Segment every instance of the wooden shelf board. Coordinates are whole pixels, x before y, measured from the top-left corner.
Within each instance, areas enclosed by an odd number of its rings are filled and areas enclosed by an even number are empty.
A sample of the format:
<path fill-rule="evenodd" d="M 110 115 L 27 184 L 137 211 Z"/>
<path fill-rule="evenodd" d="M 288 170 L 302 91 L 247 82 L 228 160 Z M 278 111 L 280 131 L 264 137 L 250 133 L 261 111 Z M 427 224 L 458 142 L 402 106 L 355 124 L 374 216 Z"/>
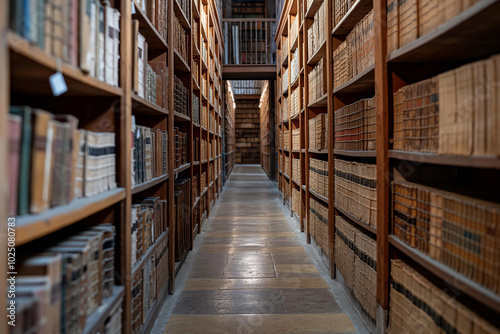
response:
<path fill-rule="evenodd" d="M 349 212 L 341 208 L 336 204 L 334 206 L 336 210 L 340 212 L 343 216 L 347 217 L 350 221 L 354 223 L 358 226 L 367 231 L 376 235 L 377 234 L 377 230 L 376 228 L 361 221 Z"/>
<path fill-rule="evenodd" d="M 174 170 L 175 174 L 180 173 L 186 170 L 191 167 L 191 163 L 187 163 L 183 165 L 182 165 Z"/>
<path fill-rule="evenodd" d="M 297 78 L 295 80 L 291 85 L 291 89 L 293 90 L 299 86 L 299 76 L 297 76 Z"/>
<path fill-rule="evenodd" d="M 29 94 L 48 96 L 53 96 L 49 81 L 49 77 L 58 71 L 58 60 L 14 33 L 8 31 L 7 38 L 10 50 L 10 62 L 11 90 Z M 66 83 L 69 90 L 61 96 L 81 96 L 120 97 L 122 94 L 122 89 L 118 87 L 114 87 L 91 76 L 83 73 L 80 69 L 67 63 L 61 62 L 60 68 Z"/>
<path fill-rule="evenodd" d="M 388 55 L 388 61 L 393 62 L 448 62 L 478 59 L 488 55 L 500 52 L 500 34 L 491 32 L 500 31 L 500 21 L 497 16 L 500 11 L 500 0 L 481 0 L 475 4 L 429 33 L 406 45 Z"/>
<path fill-rule="evenodd" d="M 174 120 L 177 122 L 190 122 L 191 120 L 191 118 L 189 116 L 185 115 L 182 114 L 174 111 Z"/>
<path fill-rule="evenodd" d="M 210 181 L 209 188 L 213 187 L 214 183 L 214 181 L 212 181 L 211 183 Z"/>
<path fill-rule="evenodd" d="M 189 66 L 184 59 L 176 49 L 174 49 L 174 67 L 175 71 L 180 72 L 190 72 L 190 68 Z"/>
<path fill-rule="evenodd" d="M 198 45 L 197 44 L 193 42 L 193 56 L 198 57 L 200 57 L 201 56 Z"/>
<path fill-rule="evenodd" d="M 309 104 L 308 107 L 309 108 L 326 107 L 327 105 L 328 94 L 324 94 L 324 95 L 320 97 L 314 101 Z"/>
<path fill-rule="evenodd" d="M 410 258 L 429 271 L 429 272 L 452 285 L 457 289 L 490 308 L 494 310 L 495 312 L 500 313 L 500 296 L 482 286 L 463 275 L 448 267 L 416 249 L 407 245 L 394 235 L 389 235 L 389 243 Z"/>
<path fill-rule="evenodd" d="M 200 200 L 200 197 L 197 196 L 194 202 L 193 207 L 194 208 L 197 206 Z"/>
<path fill-rule="evenodd" d="M 326 38 L 325 40 L 322 44 L 314 53 L 309 59 L 307 62 L 307 63 L 309 66 L 313 66 L 317 64 L 322 58 L 326 57 Z"/>
<path fill-rule="evenodd" d="M 193 0 L 191 6 L 192 11 L 192 15 L 194 19 L 199 19 L 200 17 L 200 13 L 198 8 L 195 4 L 195 1 L 197 0 Z"/>
<path fill-rule="evenodd" d="M 354 151 L 342 150 L 338 150 L 334 149 L 333 152 L 336 155 L 346 156 L 353 157 L 370 157 L 375 158 L 376 156 L 376 151 Z"/>
<path fill-rule="evenodd" d="M 415 162 L 421 164 L 423 163 L 432 164 L 465 167 L 491 169 L 500 169 L 500 158 L 488 157 L 464 156 L 444 155 L 440 155 L 427 153 L 399 151 L 392 150 L 388 152 L 390 158 Z"/>
<path fill-rule="evenodd" d="M 306 151 L 305 149 L 301 149 L 301 153 L 304 153 L 305 155 Z"/>
<path fill-rule="evenodd" d="M 182 26 L 184 28 L 188 30 L 191 29 L 191 25 L 185 14 L 179 5 L 179 3 L 175 0 L 174 1 L 174 6 L 173 4 L 175 16 L 178 18 L 179 22 Z"/>
<path fill-rule="evenodd" d="M 375 64 L 372 65 L 363 70 L 363 71 L 347 82 L 338 87 L 334 88 L 333 93 L 335 94 L 356 93 L 360 93 L 365 92 L 374 91 L 375 85 Z"/>
<path fill-rule="evenodd" d="M 314 17 L 314 16 L 323 3 L 324 0 L 313 0 L 313 1 L 307 10 L 305 16 L 306 19 L 313 19 Z"/>
<path fill-rule="evenodd" d="M 290 53 L 292 53 L 297 49 L 298 45 L 298 32 L 296 36 L 296 37 L 292 44 L 291 45 L 290 49 Z M 296 19 L 298 19 L 297 17 Z"/>
<path fill-rule="evenodd" d="M 310 188 L 309 189 L 309 193 L 311 194 L 318 199 L 322 201 L 326 204 L 329 204 L 329 202 L 328 198 L 322 195 L 321 195 Z"/>
<path fill-rule="evenodd" d="M 285 151 L 283 152 L 290 153 L 290 150 L 286 148 L 285 148 L 281 150 Z"/>
<path fill-rule="evenodd" d="M 193 90 L 200 91 L 201 91 L 200 87 L 196 79 L 193 76 Z"/>
<path fill-rule="evenodd" d="M 300 153 L 301 150 L 299 149 L 292 149 L 292 153 Z"/>
<path fill-rule="evenodd" d="M 168 174 L 161 176 L 137 185 L 132 188 L 131 191 L 132 194 L 136 194 L 148 189 L 168 180 L 169 176 Z"/>
<path fill-rule="evenodd" d="M 302 185 L 302 190 L 305 191 L 306 191 L 307 187 L 306 189 L 306 185 Z"/>
<path fill-rule="evenodd" d="M 132 106 L 133 114 L 149 115 L 153 116 L 156 115 L 160 115 L 167 116 L 169 111 L 153 103 L 148 101 L 143 98 L 138 96 L 136 93 L 132 92 L 131 97 L 132 95 Z"/>
<path fill-rule="evenodd" d="M 132 20 L 139 20 L 139 31 L 145 38 L 148 44 L 148 49 L 151 50 L 167 51 L 168 45 L 165 38 L 161 35 L 151 22 L 144 12 L 141 10 L 139 6 L 135 6 L 136 13 L 132 15 Z"/>
<path fill-rule="evenodd" d="M 349 34 L 353 29 L 358 22 L 372 10 L 373 6 L 373 0 L 357 0 L 340 21 L 337 25 L 333 28 L 332 35 L 337 36 L 345 36 Z"/>
<path fill-rule="evenodd" d="M 16 218 L 16 245 L 19 246 L 31 241 L 42 237 L 66 227 L 115 204 L 124 199 L 126 193 L 124 188 L 116 188 L 91 197 L 87 197 L 75 199 L 69 204 L 52 208 L 40 214 L 33 214 L 22 216 Z"/>
<path fill-rule="evenodd" d="M 194 166 L 200 165 L 200 161 L 194 161 L 193 163 L 193 167 Z"/>
<path fill-rule="evenodd" d="M 203 160 L 202 159 L 201 164 L 207 164 L 208 162 L 208 160 Z"/>
<path fill-rule="evenodd" d="M 103 299 L 102 303 L 97 309 L 94 313 L 87 317 L 86 324 L 84 329 L 82 333 L 87 334 L 97 333 L 100 329 L 104 323 L 107 318 L 111 315 L 111 313 L 119 303 L 124 297 L 125 293 L 125 287 L 121 286 L 113 286 L 113 293 L 111 297 Z"/>
<path fill-rule="evenodd" d="M 309 149 L 308 152 L 309 153 L 315 154 L 328 155 L 328 149 L 316 150 L 318 149 Z"/>
<path fill-rule="evenodd" d="M 160 235 L 155 243 L 149 247 L 145 254 L 144 253 L 140 260 L 133 264 L 132 269 L 132 275 L 130 276 L 134 277 L 138 270 L 140 270 L 144 265 L 146 261 L 150 259 L 151 255 L 155 252 L 161 242 L 166 238 L 168 239 L 168 231 L 169 233 L 168 227 L 166 231 L 165 231 Z M 170 245 L 166 246 L 169 247 Z"/>
<path fill-rule="evenodd" d="M 292 183 L 294 183 L 300 190 L 301 186 L 296 180 L 292 179 Z"/>
<path fill-rule="evenodd" d="M 200 197 L 203 197 L 207 192 L 208 191 L 208 187 L 207 186 L 201 194 Z"/>
<path fill-rule="evenodd" d="M 289 180 L 290 180 L 290 177 L 285 173 L 283 173 L 283 176 Z"/>

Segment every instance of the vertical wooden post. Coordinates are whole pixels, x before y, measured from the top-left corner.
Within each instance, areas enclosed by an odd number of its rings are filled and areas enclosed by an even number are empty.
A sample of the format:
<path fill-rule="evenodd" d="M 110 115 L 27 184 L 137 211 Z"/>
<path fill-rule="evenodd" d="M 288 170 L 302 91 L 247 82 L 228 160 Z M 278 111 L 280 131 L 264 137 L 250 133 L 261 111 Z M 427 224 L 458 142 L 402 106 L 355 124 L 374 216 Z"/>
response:
<path fill-rule="evenodd" d="M 168 168 L 169 172 L 168 191 L 169 221 L 168 223 L 169 227 L 169 290 L 170 294 L 173 294 L 175 290 L 175 247 L 175 207 L 174 192 L 175 178 L 174 171 L 175 167 L 174 132 L 174 33 L 174 26 L 173 24 L 175 12 L 173 7 L 174 5 L 173 1 L 169 1 L 168 10 L 168 67 L 169 79 L 168 90 L 169 102 L 168 125 L 168 137 L 169 141 L 168 148 Z"/>
<path fill-rule="evenodd" d="M 329 270 L 331 279 L 335 278 L 334 243 L 335 224 L 334 195 L 334 156 L 333 152 L 334 144 L 334 118 L 333 83 L 333 63 L 332 56 L 333 52 L 332 25 L 332 2 L 325 0 L 327 3 L 327 28 L 326 50 L 327 60 L 326 64 L 327 68 L 327 91 L 328 95 L 327 99 L 328 131 L 328 168 L 329 172 L 328 183 L 328 198 L 329 202 L 328 221 L 328 240 Z"/>
<path fill-rule="evenodd" d="M 8 167 L 8 131 L 9 95 L 9 68 L 9 47 L 7 42 L 8 24 L 8 16 L 9 10 L 8 5 L 8 1 L 0 1 L 0 68 L 3 69 L 0 79 L 0 178 L 1 179 L 0 186 L 0 246 L 0 272 L 7 273 L 7 248 L 6 244 L 7 234 L 7 225 L 8 211 L 7 207 L 8 199 Z M 6 277 L 4 276 L 0 281 L 0 305 L 4 306 L 7 305 L 6 286 Z M 8 329 L 7 320 L 0 321 L 0 333 L 7 333 Z M 7 319 L 4 312 L 1 316 Z"/>
<path fill-rule="evenodd" d="M 375 92 L 376 114 L 377 182 L 377 300 L 378 304 L 377 311 L 377 332 L 381 333 L 385 332 L 386 315 L 389 302 L 389 248 L 388 239 L 390 214 L 389 209 L 389 160 L 388 156 L 389 136 L 389 116 L 388 118 L 389 100 L 388 73 L 386 60 L 387 54 L 387 37 L 386 14 L 386 5 L 384 0 L 374 0 L 375 48 Z"/>

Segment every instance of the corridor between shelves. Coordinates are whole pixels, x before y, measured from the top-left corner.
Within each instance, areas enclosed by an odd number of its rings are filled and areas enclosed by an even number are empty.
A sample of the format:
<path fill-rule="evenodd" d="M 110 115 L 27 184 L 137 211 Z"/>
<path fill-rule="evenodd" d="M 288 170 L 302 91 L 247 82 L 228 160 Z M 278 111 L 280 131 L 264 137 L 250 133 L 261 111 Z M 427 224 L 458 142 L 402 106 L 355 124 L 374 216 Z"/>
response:
<path fill-rule="evenodd" d="M 175 302 L 175 306 L 162 308 L 153 333 L 350 333 L 356 331 L 349 317 L 344 313 L 331 292 L 329 286 L 302 245 L 282 210 L 277 189 L 258 165 L 236 165 L 221 195 L 221 201 L 211 220 L 207 222 L 192 254 L 192 265 L 186 266 L 189 274 L 177 296 L 167 299 L 166 303 Z"/>

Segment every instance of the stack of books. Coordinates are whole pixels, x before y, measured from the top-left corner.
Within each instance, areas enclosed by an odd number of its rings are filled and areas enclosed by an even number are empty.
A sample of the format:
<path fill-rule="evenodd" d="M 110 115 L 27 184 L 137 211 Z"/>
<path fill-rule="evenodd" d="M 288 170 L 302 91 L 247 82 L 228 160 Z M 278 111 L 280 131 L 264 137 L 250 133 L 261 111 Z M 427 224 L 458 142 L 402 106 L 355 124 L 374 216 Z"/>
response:
<path fill-rule="evenodd" d="M 191 237 L 193 232 L 191 228 L 191 214 L 192 210 L 191 203 L 191 179 L 189 178 L 175 180 L 175 235 L 176 239 L 175 246 L 175 258 L 176 262 L 180 261 L 185 258 L 191 246 Z"/>
<path fill-rule="evenodd" d="M 181 79 L 174 75 L 174 110 L 179 113 L 190 117 L 189 102 L 189 89 L 185 87 Z"/>
<path fill-rule="evenodd" d="M 333 15 L 332 14 L 333 22 L 333 27 L 337 26 L 347 13 L 352 6 L 356 3 L 356 0 L 334 0 L 334 3 L 332 7 Z"/>
<path fill-rule="evenodd" d="M 318 194 L 328 198 L 328 161 L 326 161 L 315 159 L 310 159 L 309 172 L 309 188 Z"/>
<path fill-rule="evenodd" d="M 188 58 L 188 49 L 189 51 L 188 43 L 190 43 L 189 37 L 186 31 L 182 26 L 180 23 L 179 19 L 175 16 L 174 17 L 174 47 L 175 49 L 186 62 Z"/>
<path fill-rule="evenodd" d="M 201 186 L 200 188 L 202 192 L 206 189 L 208 185 L 207 182 L 207 174 L 208 173 L 204 172 L 201 174 L 200 181 Z"/>
<path fill-rule="evenodd" d="M 79 229 L 79 232 L 68 237 L 67 232 L 59 232 L 52 236 L 48 245 L 46 240 L 37 245 L 40 254 L 23 258 L 16 266 L 17 271 L 16 284 L 16 330 L 23 332 L 30 331 L 44 333 L 78 333 L 83 332 L 87 324 L 87 320 L 109 298 L 113 295 L 114 285 L 114 247 L 115 229 L 113 225 L 103 224 L 87 229 Z M 113 323 L 108 325 L 114 332 L 121 328 L 121 313 L 119 308 L 108 318 Z"/>
<path fill-rule="evenodd" d="M 326 113 L 318 115 L 314 118 L 309 120 L 309 149 L 319 150 L 328 149 L 328 134 L 327 127 L 328 117 Z"/>
<path fill-rule="evenodd" d="M 321 58 L 317 65 L 309 72 L 308 77 L 309 101 L 311 104 L 321 97 L 326 94 L 327 90 L 327 76 L 324 58 Z"/>
<path fill-rule="evenodd" d="M 495 245 L 498 237 L 500 213 L 500 205 L 468 196 L 463 194 L 463 189 L 451 188 L 447 191 L 407 182 L 398 182 L 394 181 L 392 185 L 393 200 L 392 211 L 392 231 L 400 240 L 490 290 L 496 294 L 500 294 L 500 286 L 498 276 L 500 251 Z M 481 193 L 481 196 L 496 197 L 497 194 Z M 452 192 L 460 189 L 460 193 Z M 478 195 L 472 191 L 471 195 Z"/>
<path fill-rule="evenodd" d="M 376 275 L 377 265 L 376 261 L 377 257 L 377 245 L 376 241 L 356 227 L 340 216 L 335 216 L 335 262 L 338 269 L 343 278 L 344 283 L 352 292 L 354 296 L 360 303 L 363 308 L 369 315 L 372 319 L 376 319 L 376 308 L 377 304 L 376 299 L 376 285 L 377 279 Z"/>
<path fill-rule="evenodd" d="M 291 74 L 290 72 L 291 77 L 290 81 L 291 85 L 294 85 L 299 76 L 299 63 L 300 65 L 299 58 L 299 49 L 297 48 L 293 54 L 292 60 L 291 63 Z"/>
<path fill-rule="evenodd" d="M 100 133 L 84 130 L 78 130 L 79 120 L 74 116 L 61 114 L 55 115 L 46 111 L 26 106 L 11 106 L 9 117 L 9 171 L 9 215 L 23 215 L 40 213 L 52 207 L 68 204 L 74 199 L 80 197 L 89 197 L 116 188 L 115 133 Z"/>
<path fill-rule="evenodd" d="M 167 31 L 168 27 L 168 6 L 169 2 L 158 0 L 134 0 L 136 4 L 136 9 L 139 8 L 146 14 L 152 24 L 163 38 L 164 40 L 168 39 Z"/>
<path fill-rule="evenodd" d="M 299 91 L 300 93 L 300 88 L 296 88 L 292 93 L 289 101 L 287 98 L 287 102 L 290 101 L 290 117 L 293 119 L 299 115 L 301 109 L 300 98 Z"/>
<path fill-rule="evenodd" d="M 319 201 L 312 197 L 310 197 L 310 226 L 309 228 L 310 234 L 323 251 L 325 254 L 329 254 L 328 247 L 328 206 Z"/>
<path fill-rule="evenodd" d="M 445 287 L 436 285 L 423 275 L 401 260 L 397 259 L 391 259 L 391 275 L 390 298 L 389 327 L 393 333 L 400 333 L 409 328 L 416 332 L 424 332 L 436 333 L 440 332 L 457 333 L 461 332 L 468 333 L 498 333 L 500 329 L 484 319 L 481 314 L 473 311 L 445 291 L 449 291 L 449 287 Z"/>
<path fill-rule="evenodd" d="M 300 129 L 294 129 L 296 130 L 292 130 L 292 149 L 295 150 L 300 150 Z"/>
<path fill-rule="evenodd" d="M 300 159 L 292 158 L 292 180 L 293 180 L 298 184 L 300 185 L 301 183 L 301 176 Z"/>
<path fill-rule="evenodd" d="M 360 21 L 349 34 L 344 42 L 340 46 L 336 48 L 333 54 L 334 78 L 334 87 L 338 87 L 350 80 L 367 68 L 375 63 L 375 50 L 374 17 L 373 10 L 362 19 Z"/>
<path fill-rule="evenodd" d="M 137 185 L 167 174 L 168 172 L 168 136 L 167 132 L 159 129 L 153 129 L 142 126 L 136 126 L 132 129 L 133 133 L 132 149 L 133 161 L 133 168 L 132 172 L 133 178 L 133 185 Z"/>
<path fill-rule="evenodd" d="M 337 159 L 335 159 L 335 204 L 352 215 L 363 223 L 376 227 L 377 223 L 376 217 L 377 215 L 377 189 L 376 168 L 375 164 L 362 163 Z"/>
<path fill-rule="evenodd" d="M 285 156 L 284 159 L 284 170 L 283 172 L 288 175 L 290 172 L 290 158 L 287 156 Z"/>
<path fill-rule="evenodd" d="M 441 74 L 436 77 L 403 87 L 394 94 L 394 149 L 442 154 L 469 156 L 500 156 L 500 143 L 498 139 L 497 130 L 500 126 L 500 119 L 497 115 L 496 101 L 500 91 L 496 78 L 500 77 L 500 55 L 496 55 L 488 59 L 471 63 Z"/>
<path fill-rule="evenodd" d="M 414 0 L 403 1 L 391 0 L 386 0 L 387 4 L 387 36 L 388 54 L 408 44 L 420 37 L 424 36 L 467 9 L 480 0 L 455 1 L 451 0 L 446 1 L 430 0 L 424 0 L 420 1 Z"/>
<path fill-rule="evenodd" d="M 373 97 L 369 99 L 364 99 L 336 110 L 335 113 L 335 141 L 334 148 L 338 150 L 361 151 L 374 151 L 376 148 L 376 139 L 375 102 Z"/>
<path fill-rule="evenodd" d="M 167 229 L 168 224 L 167 201 L 159 198 L 161 197 L 149 197 L 136 204 L 132 204 L 131 225 L 132 226 L 131 233 L 132 244 L 131 259 L 132 268 L 137 263 L 141 261 L 146 254 L 149 248 L 156 244 L 159 238 Z"/>
<path fill-rule="evenodd" d="M 326 1 L 323 1 L 322 5 L 315 14 L 313 23 L 308 30 L 308 46 L 307 44 L 308 52 L 308 58 L 310 59 L 325 43 L 327 35 L 326 28 L 327 13 L 326 12 L 327 8 Z"/>

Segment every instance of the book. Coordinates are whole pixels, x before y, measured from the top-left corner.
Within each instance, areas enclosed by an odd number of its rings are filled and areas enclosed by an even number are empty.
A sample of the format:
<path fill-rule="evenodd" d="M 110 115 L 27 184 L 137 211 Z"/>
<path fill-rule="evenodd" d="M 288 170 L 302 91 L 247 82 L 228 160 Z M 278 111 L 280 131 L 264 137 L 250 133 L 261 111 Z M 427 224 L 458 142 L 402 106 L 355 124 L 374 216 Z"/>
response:
<path fill-rule="evenodd" d="M 39 213 L 48 209 L 50 205 L 51 187 L 51 179 L 52 175 L 51 170 L 53 166 L 52 146 L 54 139 L 54 128 L 55 124 L 53 119 L 53 115 L 43 110 L 35 109 L 32 111 L 33 125 L 33 141 L 31 163 L 31 173 L 30 200 L 30 213 Z"/>
<path fill-rule="evenodd" d="M 387 53 L 389 54 L 399 48 L 399 43 L 398 32 L 399 28 L 398 13 L 399 8 L 398 7 L 398 0 L 386 0 L 387 20 L 387 49 L 388 47 Z"/>
<path fill-rule="evenodd" d="M 96 11 L 97 11 L 96 20 L 97 18 L 96 27 L 97 25 L 96 34 L 96 77 L 101 81 L 105 81 L 106 63 L 106 42 L 105 31 L 106 33 L 105 24 L 105 7 L 98 1 Z"/>
<path fill-rule="evenodd" d="M 335 135 L 334 148 L 339 150 L 360 151 L 375 151 L 375 102 L 373 97 L 369 99 L 364 99 L 336 110 L 334 125 Z M 395 108 L 395 121 L 396 123 L 396 106 Z"/>
<path fill-rule="evenodd" d="M 8 172 L 9 188 L 8 216 L 13 216 L 17 214 L 18 202 L 18 191 L 20 166 L 22 135 L 22 117 L 18 115 L 9 114 L 9 161 L 9 168 Z"/>

